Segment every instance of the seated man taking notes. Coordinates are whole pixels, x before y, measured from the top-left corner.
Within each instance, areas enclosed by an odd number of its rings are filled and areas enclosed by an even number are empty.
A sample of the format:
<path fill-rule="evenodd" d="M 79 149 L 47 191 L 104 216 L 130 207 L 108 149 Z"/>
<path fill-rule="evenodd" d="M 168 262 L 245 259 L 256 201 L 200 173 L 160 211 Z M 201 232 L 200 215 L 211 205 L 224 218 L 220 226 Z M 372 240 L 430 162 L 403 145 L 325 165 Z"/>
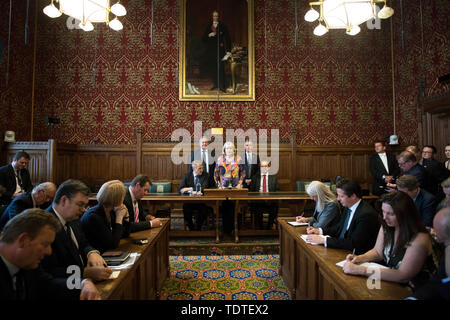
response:
<path fill-rule="evenodd" d="M 339 223 L 328 226 L 324 228 L 318 228 L 308 227 L 307 231 L 308 233 L 307 240 L 312 243 L 323 244 L 327 247 L 344 249 L 352 251 L 354 249 L 357 254 L 364 253 L 374 246 L 380 226 L 377 213 L 371 206 L 362 199 L 362 193 L 360 185 L 354 181 L 346 179 L 340 179 L 336 185 L 337 191 L 337 199 L 345 208 L 344 213 L 341 217 Z"/>

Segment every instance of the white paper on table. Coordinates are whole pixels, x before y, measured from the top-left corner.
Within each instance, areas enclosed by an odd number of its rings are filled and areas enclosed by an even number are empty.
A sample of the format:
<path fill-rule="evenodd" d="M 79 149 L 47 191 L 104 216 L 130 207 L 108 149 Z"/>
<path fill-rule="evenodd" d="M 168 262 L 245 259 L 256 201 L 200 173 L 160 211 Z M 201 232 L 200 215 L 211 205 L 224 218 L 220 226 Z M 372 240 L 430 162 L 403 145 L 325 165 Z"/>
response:
<path fill-rule="evenodd" d="M 119 276 L 120 272 L 121 271 L 113 271 L 110 276 L 109 279 L 115 279 Z"/>
<path fill-rule="evenodd" d="M 306 223 L 302 223 L 294 221 L 291 221 L 287 223 L 293 226 L 306 226 L 310 224 Z"/>
<path fill-rule="evenodd" d="M 371 262 L 366 262 L 359 265 L 364 266 L 370 268 L 382 268 L 387 269 L 389 268 L 385 266 L 377 263 Z M 345 264 L 346 260 L 344 260 L 337 263 L 335 264 L 338 266 L 343 268 L 344 264 Z"/>
<path fill-rule="evenodd" d="M 318 245 L 318 243 L 311 242 L 307 240 L 308 235 L 304 234 L 300 235 L 300 236 L 306 243 L 314 245 Z"/>
<path fill-rule="evenodd" d="M 134 252 L 130 254 L 129 258 L 122 263 L 122 264 L 115 266 L 110 266 L 110 268 L 114 271 L 126 269 L 132 266 L 140 255 L 139 253 L 135 252 Z"/>

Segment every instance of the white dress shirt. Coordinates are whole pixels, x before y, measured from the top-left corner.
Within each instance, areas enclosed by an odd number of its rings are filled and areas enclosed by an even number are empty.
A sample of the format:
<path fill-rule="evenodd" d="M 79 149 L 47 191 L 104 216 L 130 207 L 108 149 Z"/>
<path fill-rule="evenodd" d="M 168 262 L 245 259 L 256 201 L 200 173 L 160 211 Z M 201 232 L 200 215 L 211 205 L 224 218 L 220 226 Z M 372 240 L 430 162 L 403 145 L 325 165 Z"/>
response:
<path fill-rule="evenodd" d="M 387 156 L 386 153 L 378 153 L 378 155 L 382 161 L 383 164 L 386 169 L 386 170 L 389 174 L 389 169 L 387 160 Z"/>

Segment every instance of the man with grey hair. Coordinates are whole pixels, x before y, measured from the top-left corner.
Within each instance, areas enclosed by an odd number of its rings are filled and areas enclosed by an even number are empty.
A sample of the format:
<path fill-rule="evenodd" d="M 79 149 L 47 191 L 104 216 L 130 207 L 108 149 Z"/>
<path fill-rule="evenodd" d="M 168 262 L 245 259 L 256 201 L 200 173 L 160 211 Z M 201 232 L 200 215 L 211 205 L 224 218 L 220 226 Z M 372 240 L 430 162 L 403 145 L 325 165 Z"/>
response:
<path fill-rule="evenodd" d="M 438 242 L 443 244 L 444 250 L 437 273 L 435 275 L 427 284 L 417 289 L 413 295 L 406 299 L 431 300 L 450 300 L 450 208 L 448 207 L 439 211 L 435 216 L 433 222 L 434 231 L 435 231 Z"/>
<path fill-rule="evenodd" d="M 51 254 L 51 245 L 59 228 L 59 223 L 50 213 L 38 208 L 26 210 L 9 221 L 5 227 L 0 240 L 0 300 L 39 300 L 43 299 L 66 300 L 80 299 L 96 300 L 100 298 L 97 289 L 89 279 L 81 283 L 81 289 L 69 289 L 66 278 L 54 278 L 40 267 L 41 260 L 47 255 Z"/>
<path fill-rule="evenodd" d="M 435 209 L 436 204 L 435 201 L 435 197 L 430 193 L 424 189 L 420 188 L 420 185 L 415 176 L 406 174 L 398 178 L 396 182 L 398 190 L 404 192 L 410 196 L 419 212 L 426 227 L 432 227 L 433 218 L 436 212 Z"/>
<path fill-rule="evenodd" d="M 40 184 L 33 188 L 31 192 L 28 192 L 20 195 L 13 200 L 5 210 L 0 219 L 0 232 L 9 220 L 26 209 L 33 208 L 37 208 L 46 209 L 50 205 L 52 201 L 56 191 L 56 187 L 54 183 L 50 182 L 45 182 Z"/>
<path fill-rule="evenodd" d="M 202 195 L 205 189 L 214 187 L 214 184 L 212 184 L 208 174 L 204 170 L 204 166 L 201 160 L 194 160 L 192 163 L 192 171 L 185 174 L 179 186 L 178 190 L 180 194 L 185 194 Z M 209 207 L 201 203 L 184 203 L 183 208 L 184 218 L 189 230 L 193 230 L 200 231 L 203 223 L 208 212 Z M 193 214 L 196 221 L 195 226 L 192 220 Z"/>
<path fill-rule="evenodd" d="M 188 171 L 192 173 L 192 165 L 191 165 L 194 160 L 200 160 L 203 164 L 203 170 L 208 174 L 210 179 L 209 183 L 214 183 L 214 171 L 216 163 L 215 162 L 215 150 L 209 150 L 210 139 L 204 136 L 199 140 L 200 149 L 192 151 L 191 156 L 191 163 L 188 167 Z"/>

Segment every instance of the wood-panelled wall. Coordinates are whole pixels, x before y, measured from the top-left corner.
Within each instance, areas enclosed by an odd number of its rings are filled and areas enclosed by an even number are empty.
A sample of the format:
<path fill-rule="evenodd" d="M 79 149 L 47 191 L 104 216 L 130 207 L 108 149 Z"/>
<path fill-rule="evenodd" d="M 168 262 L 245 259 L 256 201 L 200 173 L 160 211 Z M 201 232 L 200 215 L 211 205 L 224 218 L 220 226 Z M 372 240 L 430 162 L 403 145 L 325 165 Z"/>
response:
<path fill-rule="evenodd" d="M 187 169 L 187 164 L 176 165 L 171 162 L 171 152 L 176 142 L 146 142 L 139 139 L 140 143 L 136 146 L 126 145 L 73 145 L 56 142 L 52 140 L 45 142 L 20 142 L 9 144 L 7 150 L 7 162 L 11 159 L 12 155 L 19 150 L 24 150 L 30 153 L 31 157 L 30 170 L 34 184 L 49 180 L 58 184 L 69 178 L 79 179 L 95 189 L 107 180 L 118 179 L 124 181 L 130 181 L 137 173 L 146 173 L 152 181 L 172 181 L 172 192 L 176 191 L 181 180 Z M 372 179 L 369 168 L 369 158 L 374 153 L 373 146 L 294 146 L 295 137 L 289 142 L 281 142 L 279 148 L 279 168 L 278 177 L 281 189 L 285 191 L 296 189 L 296 181 L 324 179 L 334 180 L 337 175 L 351 177 L 361 183 L 362 187 L 370 189 Z M 403 148 L 396 148 L 396 153 Z"/>

